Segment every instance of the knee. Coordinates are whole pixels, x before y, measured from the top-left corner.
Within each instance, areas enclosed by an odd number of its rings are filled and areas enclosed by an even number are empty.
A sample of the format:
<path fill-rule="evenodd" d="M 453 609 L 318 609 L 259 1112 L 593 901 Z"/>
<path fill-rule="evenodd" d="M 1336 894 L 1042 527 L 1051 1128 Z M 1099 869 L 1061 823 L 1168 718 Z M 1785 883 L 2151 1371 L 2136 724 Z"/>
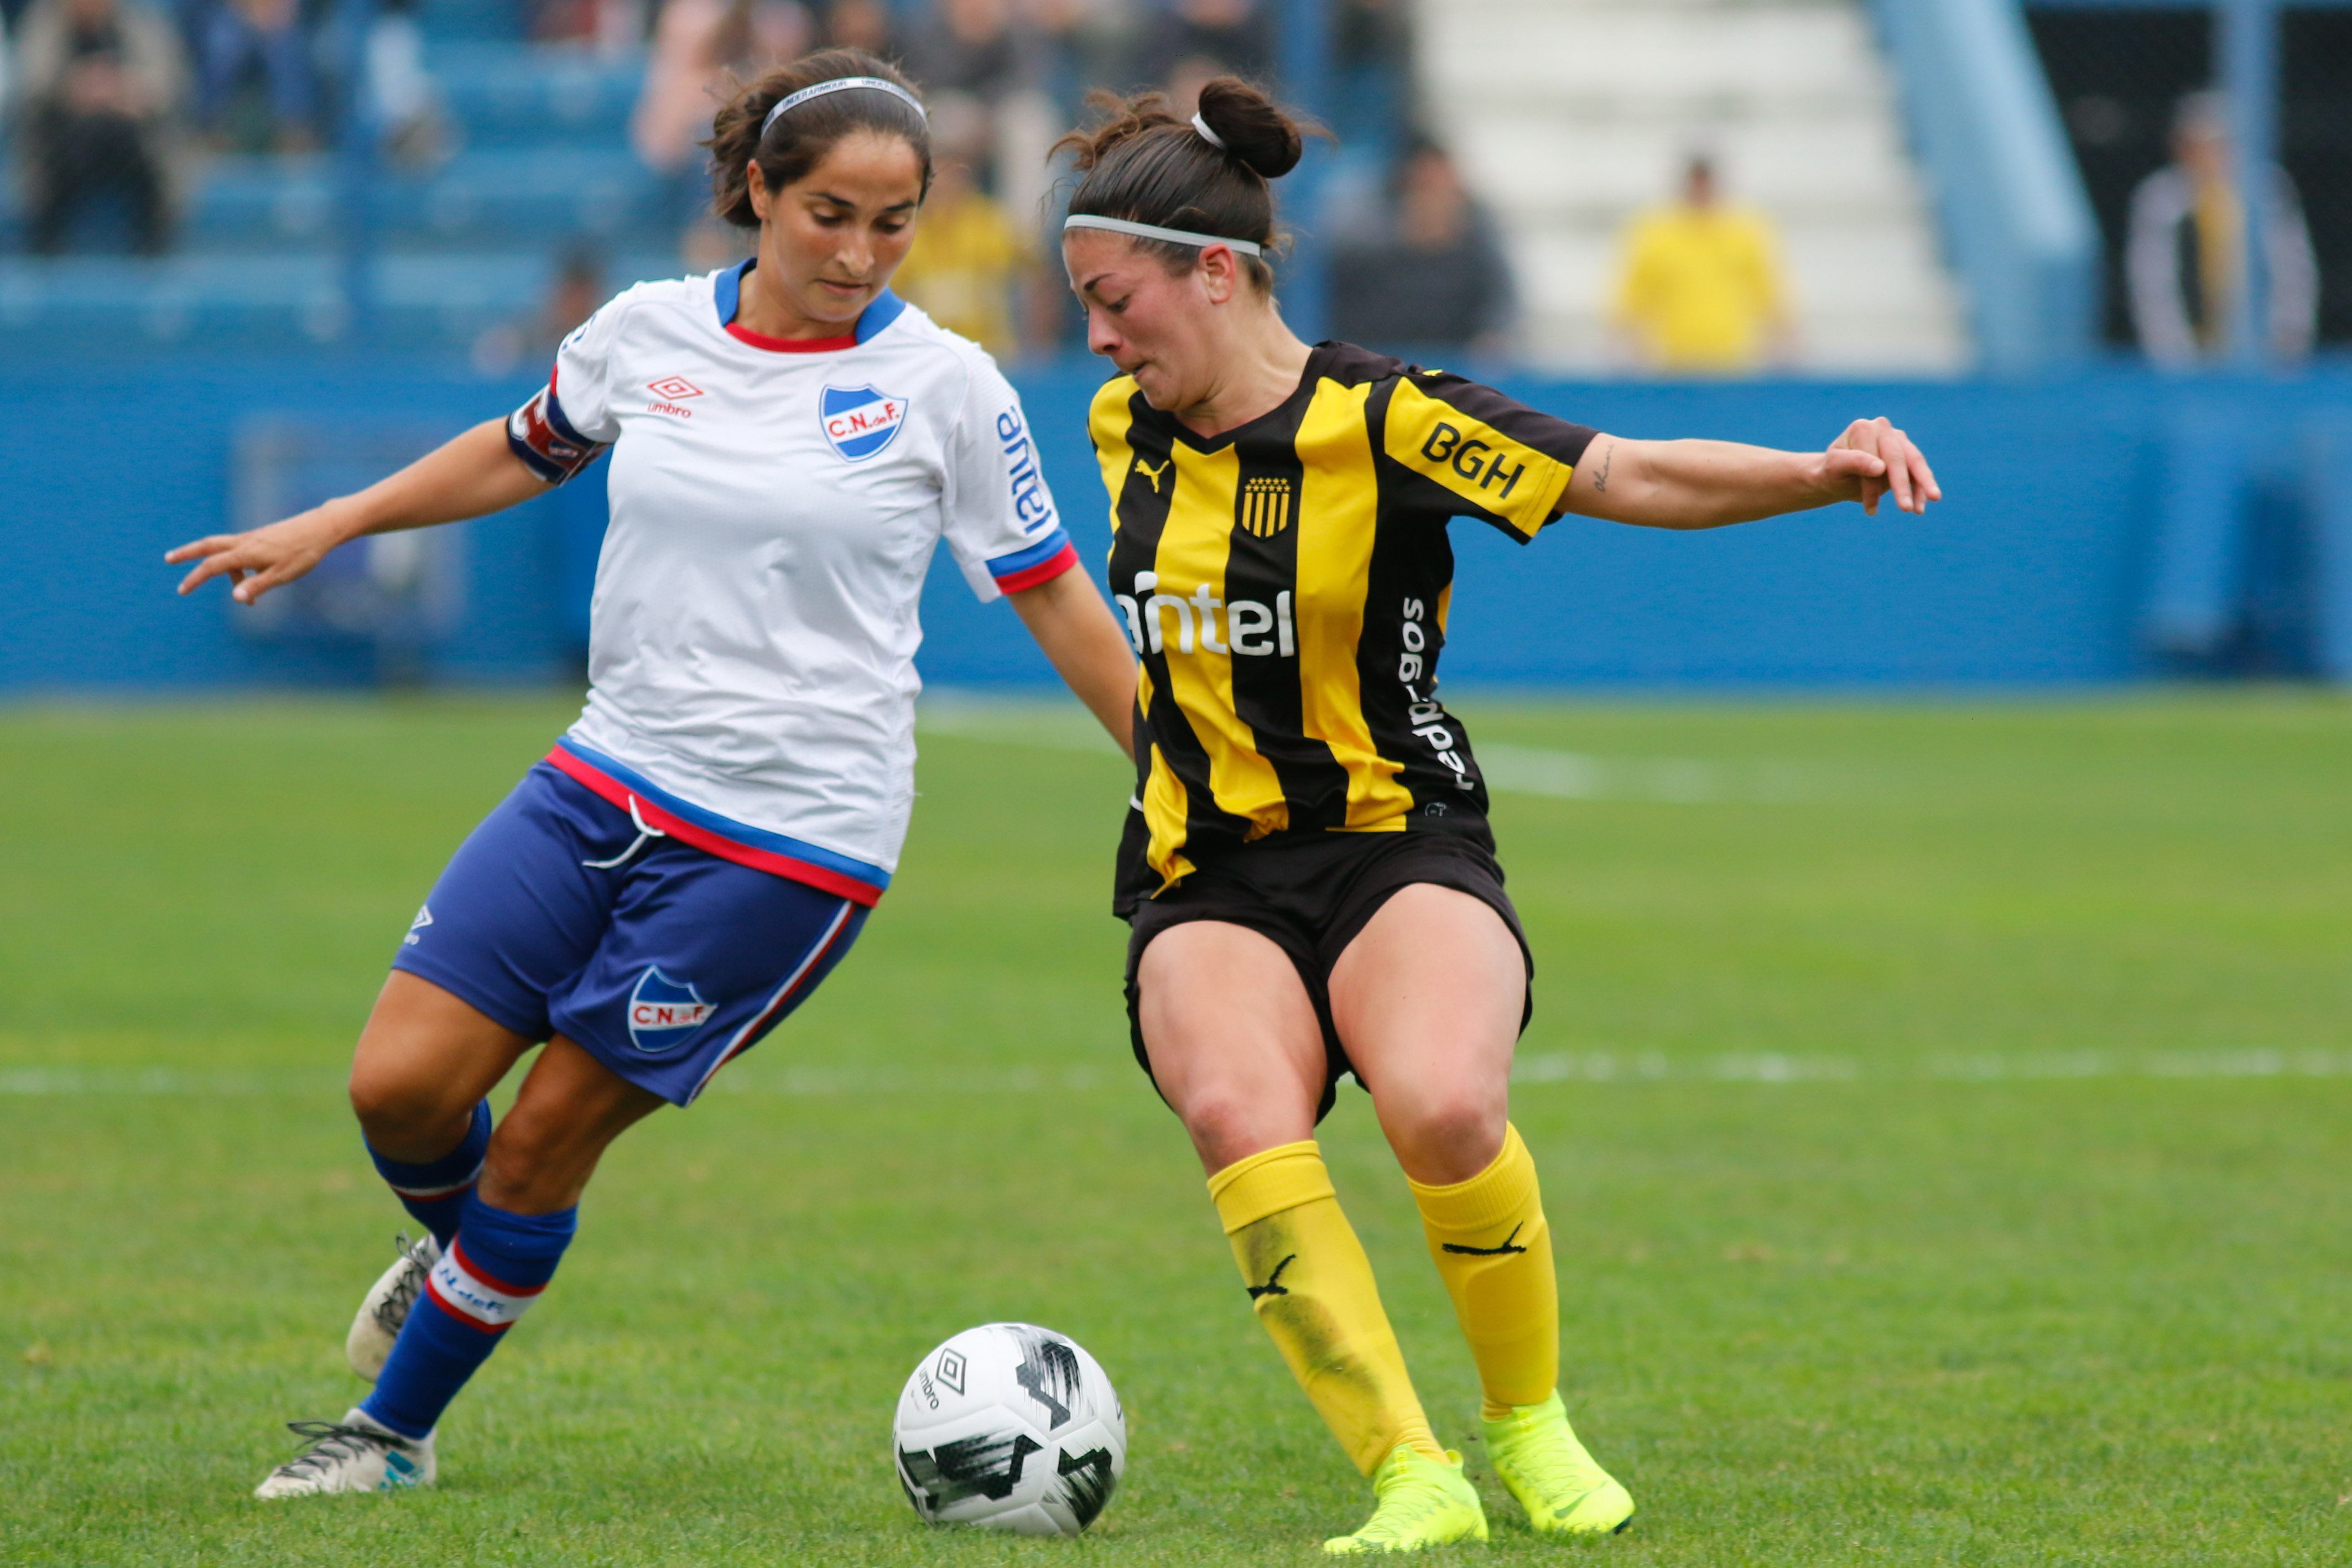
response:
<path fill-rule="evenodd" d="M 472 1103 L 453 1103 L 446 1086 L 370 1067 L 363 1063 L 354 1066 L 349 1083 L 349 1098 L 368 1143 L 390 1157 L 437 1158 L 436 1151 L 415 1152 L 404 1146 L 421 1139 L 430 1144 L 446 1126 L 471 1117 Z M 465 1135 L 461 1125 L 454 1135 Z"/>
<path fill-rule="evenodd" d="M 1502 1149 L 1507 1124 L 1507 1103 L 1486 1095 L 1465 1094 L 1435 1096 L 1397 1113 L 1381 1115 L 1393 1148 L 1410 1177 L 1428 1185 L 1444 1186 L 1468 1180 L 1490 1166 Z"/>
<path fill-rule="evenodd" d="M 1309 1134 L 1275 1126 L 1262 1104 L 1244 1095 L 1228 1091 L 1211 1091 L 1192 1097 L 1182 1109 L 1182 1121 L 1206 1171 L 1213 1174 L 1264 1150 Z"/>

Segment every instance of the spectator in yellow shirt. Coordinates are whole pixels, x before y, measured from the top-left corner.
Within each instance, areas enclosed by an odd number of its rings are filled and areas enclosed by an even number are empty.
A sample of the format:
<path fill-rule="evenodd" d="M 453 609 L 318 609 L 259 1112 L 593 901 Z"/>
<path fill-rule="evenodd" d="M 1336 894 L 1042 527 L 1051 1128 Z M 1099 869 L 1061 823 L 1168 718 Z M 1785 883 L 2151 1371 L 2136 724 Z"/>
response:
<path fill-rule="evenodd" d="M 930 122 L 940 155 L 933 187 L 925 200 L 912 246 L 893 277 L 893 289 L 925 310 L 940 325 L 976 341 L 1000 360 L 1015 357 L 1021 346 L 1013 310 L 1032 270 L 1032 246 L 1005 207 L 980 185 L 975 169 L 986 161 L 990 140 L 986 109 L 964 95 L 940 94 L 931 106 Z"/>
<path fill-rule="evenodd" d="M 1687 164 L 1682 200 L 1638 214 L 1625 230 L 1615 320 L 1641 364 L 1669 373 L 1729 375 L 1749 372 L 1788 351 L 1790 337 L 1774 232 L 1761 214 L 1720 204 L 1710 159 L 1695 155 Z"/>

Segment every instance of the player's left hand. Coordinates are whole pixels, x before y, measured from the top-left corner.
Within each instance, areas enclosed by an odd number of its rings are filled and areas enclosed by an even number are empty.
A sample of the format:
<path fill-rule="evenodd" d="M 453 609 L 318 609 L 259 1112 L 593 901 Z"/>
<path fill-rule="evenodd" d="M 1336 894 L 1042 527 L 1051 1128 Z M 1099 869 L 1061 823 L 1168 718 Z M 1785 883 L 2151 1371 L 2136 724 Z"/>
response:
<path fill-rule="evenodd" d="M 1906 434 L 1884 417 L 1854 421 L 1823 455 L 1823 479 L 1845 498 L 1860 501 L 1867 514 L 1874 516 L 1879 499 L 1891 493 L 1899 510 L 1922 515 L 1928 502 L 1943 497 L 1925 457 Z"/>

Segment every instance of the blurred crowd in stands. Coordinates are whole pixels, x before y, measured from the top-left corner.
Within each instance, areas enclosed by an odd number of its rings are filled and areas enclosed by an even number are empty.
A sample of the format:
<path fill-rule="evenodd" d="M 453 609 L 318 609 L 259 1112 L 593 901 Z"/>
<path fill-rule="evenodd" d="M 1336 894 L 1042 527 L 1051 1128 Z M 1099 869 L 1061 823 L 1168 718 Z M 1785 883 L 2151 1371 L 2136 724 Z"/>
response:
<path fill-rule="evenodd" d="M 709 218 L 702 140 L 725 84 L 825 44 L 853 45 L 902 62 L 930 97 L 941 170 L 901 287 L 943 321 L 1011 360 L 1077 349 L 1079 326 L 1055 263 L 1055 139 L 1083 118 L 1090 88 L 1157 89 L 1187 115 L 1202 82 L 1226 73 L 1283 87 L 1279 12 L 1265 0 L 520 0 L 516 27 L 549 57 L 644 62 L 626 141 L 659 186 L 681 267 L 705 269 L 740 256 L 744 244 Z M 388 175 L 425 174 L 463 143 L 463 128 L 443 111 L 432 73 L 431 18 L 404 0 L 2 0 L 5 99 L 22 247 L 37 255 L 95 247 L 157 255 L 170 249 L 185 196 L 222 158 L 325 156 L 341 146 L 352 107 L 365 108 Z M 1410 0 L 1332 0 L 1325 120 L 1338 139 L 1320 214 L 1291 214 L 1327 242 L 1330 332 L 1436 351 L 1505 346 L 1514 296 L 1496 231 L 1444 149 L 1414 129 Z M 603 257 L 574 237 L 550 239 L 551 295 L 536 316 L 491 333 L 478 360 L 535 350 L 607 287 Z"/>

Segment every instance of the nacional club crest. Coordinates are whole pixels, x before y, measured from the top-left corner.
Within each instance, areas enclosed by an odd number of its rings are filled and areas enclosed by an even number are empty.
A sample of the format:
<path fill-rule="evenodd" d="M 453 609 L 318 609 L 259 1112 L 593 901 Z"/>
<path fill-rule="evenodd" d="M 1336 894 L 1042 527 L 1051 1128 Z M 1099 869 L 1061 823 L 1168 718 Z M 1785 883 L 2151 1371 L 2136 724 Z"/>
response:
<path fill-rule="evenodd" d="M 641 1052 L 659 1053 L 686 1041 L 717 1011 L 714 1005 L 704 1000 L 690 983 L 682 985 L 664 975 L 657 966 L 649 967 L 633 988 L 628 1004 L 628 1025 L 632 1041 Z"/>
<path fill-rule="evenodd" d="M 855 464 L 877 455 L 890 444 L 908 417 L 908 402 L 867 385 L 853 388 L 823 387 L 821 397 L 821 424 L 827 442 L 841 457 Z"/>

